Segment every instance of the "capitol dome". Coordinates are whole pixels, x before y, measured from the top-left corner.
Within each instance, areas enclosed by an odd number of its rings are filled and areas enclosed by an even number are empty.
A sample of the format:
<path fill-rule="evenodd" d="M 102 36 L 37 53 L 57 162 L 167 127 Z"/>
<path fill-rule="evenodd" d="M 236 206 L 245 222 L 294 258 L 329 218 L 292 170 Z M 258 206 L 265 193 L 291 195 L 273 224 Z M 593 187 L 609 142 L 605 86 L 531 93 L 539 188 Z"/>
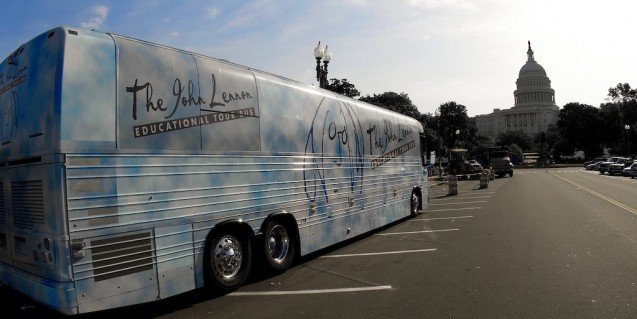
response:
<path fill-rule="evenodd" d="M 527 77 L 532 76 L 542 76 L 547 77 L 546 72 L 542 66 L 540 64 L 533 60 L 529 60 L 520 70 L 519 74 L 519 78 Z"/>
<path fill-rule="evenodd" d="M 555 103 L 555 93 L 551 86 L 551 82 L 544 68 L 534 60 L 534 52 L 532 51 L 530 41 L 528 42 L 527 61 L 522 67 L 519 72 L 519 76 L 516 82 L 517 88 L 514 92 L 515 106 L 536 106 L 540 105 L 557 107 Z"/>

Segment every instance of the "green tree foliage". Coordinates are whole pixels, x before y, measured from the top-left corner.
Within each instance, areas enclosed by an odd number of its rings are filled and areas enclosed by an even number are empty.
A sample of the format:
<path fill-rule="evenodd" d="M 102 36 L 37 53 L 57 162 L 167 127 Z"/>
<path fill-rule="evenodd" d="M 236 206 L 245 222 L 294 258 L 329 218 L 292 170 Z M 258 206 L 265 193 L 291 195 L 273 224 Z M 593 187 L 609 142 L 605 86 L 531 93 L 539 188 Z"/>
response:
<path fill-rule="evenodd" d="M 339 79 L 332 78 L 328 84 L 326 88 L 327 89 L 333 92 L 341 94 L 349 97 L 354 98 L 360 95 L 360 92 L 355 88 L 354 84 L 348 83 L 347 79 L 343 79 L 339 80 Z"/>
<path fill-rule="evenodd" d="M 600 108 L 600 112 L 599 129 L 602 140 L 603 146 L 609 148 L 610 152 L 615 154 L 628 155 L 629 149 L 633 154 L 637 149 L 637 135 L 634 133 L 637 132 L 637 100 L 603 104 Z M 629 125 L 629 130 L 625 130 L 625 125 Z"/>
<path fill-rule="evenodd" d="M 512 131 L 501 132 L 496 138 L 496 145 L 507 146 L 511 144 L 515 144 L 519 148 L 523 150 L 530 150 L 531 148 L 532 140 L 530 136 L 526 134 L 523 130 L 510 130 Z"/>
<path fill-rule="evenodd" d="M 553 148 L 553 147 L 561 138 L 559 131 L 556 124 L 549 124 L 545 132 L 536 133 L 533 137 L 533 141 L 535 144 L 538 151 L 540 151 L 543 143 L 545 150 L 549 150 Z"/>
<path fill-rule="evenodd" d="M 589 157 L 600 155 L 601 145 L 605 139 L 601 131 L 604 126 L 599 109 L 589 105 L 574 103 L 568 103 L 561 109 L 557 123 L 557 127 L 562 140 L 559 144 L 561 155 L 570 155 L 577 150 L 582 150 Z"/>
<path fill-rule="evenodd" d="M 440 111 L 438 126 L 439 124 L 438 131 L 445 147 L 452 148 L 456 146 L 460 146 L 469 148 L 478 143 L 475 143 L 477 129 L 469 123 L 469 118 L 467 114 L 467 110 L 465 106 L 452 101 L 440 105 L 439 111 Z M 459 134 L 455 134 L 457 130 Z"/>
<path fill-rule="evenodd" d="M 608 94 L 609 100 L 615 103 L 621 102 L 636 101 L 637 99 L 637 90 L 631 88 L 628 83 L 619 83 L 614 87 L 608 88 Z"/>
<path fill-rule="evenodd" d="M 416 106 L 415 106 L 406 93 L 385 92 L 381 94 L 374 94 L 373 96 L 367 95 L 360 98 L 360 100 L 393 111 L 412 117 L 412 118 L 420 120 L 421 114 Z"/>

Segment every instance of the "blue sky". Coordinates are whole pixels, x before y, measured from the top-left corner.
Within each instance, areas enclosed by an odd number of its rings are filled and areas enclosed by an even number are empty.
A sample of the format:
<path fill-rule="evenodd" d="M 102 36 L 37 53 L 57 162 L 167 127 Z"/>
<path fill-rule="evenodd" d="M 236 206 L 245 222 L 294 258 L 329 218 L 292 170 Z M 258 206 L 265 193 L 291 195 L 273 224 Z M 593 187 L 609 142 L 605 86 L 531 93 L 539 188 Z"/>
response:
<path fill-rule="evenodd" d="M 19 46 L 35 36 L 57 26 L 98 29 L 220 58 L 317 86 L 313 50 L 318 41 L 329 46 L 333 56 L 329 66 L 329 78 L 345 78 L 366 96 L 390 91 L 407 93 L 422 113 L 433 113 L 440 104 L 451 101 L 465 105 L 470 116 L 491 113 L 494 108 L 509 108 L 513 106 L 513 96 L 519 71 L 526 61 L 527 41 L 531 41 L 536 60 L 547 72 L 559 107 L 572 101 L 597 106 L 604 101 L 609 88 L 625 81 L 637 88 L 637 44 L 634 25 L 637 0 L 373 0 L 263 0 L 251 1 L 229 0 L 189 0 L 171 1 L 149 0 L 109 0 L 97 1 L 45 0 L 25 1 L 4 1 L 0 13 L 0 55 L 3 59 Z"/>

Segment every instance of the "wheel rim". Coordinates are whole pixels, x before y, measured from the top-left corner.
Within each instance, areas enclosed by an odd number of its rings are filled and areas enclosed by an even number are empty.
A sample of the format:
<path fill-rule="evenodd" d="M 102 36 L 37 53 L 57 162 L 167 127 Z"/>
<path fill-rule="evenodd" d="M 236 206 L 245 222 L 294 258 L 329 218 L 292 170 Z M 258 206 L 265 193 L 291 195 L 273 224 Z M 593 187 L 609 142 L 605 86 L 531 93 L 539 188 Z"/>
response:
<path fill-rule="evenodd" d="M 284 261 L 288 254 L 289 250 L 289 236 L 287 230 L 281 225 L 277 225 L 272 228 L 269 234 L 268 239 L 268 247 L 269 253 L 272 258 L 275 262 L 280 263 Z"/>
<path fill-rule="evenodd" d="M 236 237 L 229 235 L 225 235 L 219 239 L 215 247 L 214 256 L 214 266 L 221 279 L 222 278 L 232 278 L 241 270 L 243 255 L 242 257 L 241 245 Z"/>
<path fill-rule="evenodd" d="M 412 195 L 412 214 L 417 214 L 419 205 L 419 200 L 418 196 L 414 193 Z"/>

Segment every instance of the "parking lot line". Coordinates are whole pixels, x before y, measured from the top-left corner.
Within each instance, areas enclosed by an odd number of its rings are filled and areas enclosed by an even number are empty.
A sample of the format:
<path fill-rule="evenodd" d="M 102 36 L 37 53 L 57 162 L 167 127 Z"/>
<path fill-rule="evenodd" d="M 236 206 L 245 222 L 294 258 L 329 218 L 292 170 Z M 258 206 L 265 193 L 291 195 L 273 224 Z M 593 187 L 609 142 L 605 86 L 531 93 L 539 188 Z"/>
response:
<path fill-rule="evenodd" d="M 386 233 L 374 234 L 377 236 L 399 235 L 408 234 L 425 233 L 444 232 L 454 231 L 458 231 L 461 229 L 442 229 L 440 230 L 424 230 L 420 231 L 404 232 L 390 233 Z"/>
<path fill-rule="evenodd" d="M 467 215 L 469 216 L 464 216 L 446 217 L 431 218 L 413 219 L 409 220 L 409 222 L 429 221 L 432 220 L 450 220 L 457 219 L 472 218 L 475 216 Z"/>
<path fill-rule="evenodd" d="M 413 250 L 393 251 L 385 252 L 365 253 L 351 254 L 329 255 L 322 256 L 319 258 L 335 258 L 348 257 L 369 256 L 377 255 L 398 254 L 407 253 L 428 252 L 435 251 L 438 249 L 434 248 L 432 249 L 425 249 Z"/>
<path fill-rule="evenodd" d="M 467 204 L 482 203 L 486 203 L 486 201 L 467 201 L 463 202 L 457 202 L 449 203 L 451 202 L 445 203 L 429 203 L 430 206 L 434 206 L 434 205 L 438 206 L 447 205 L 452 205 Z"/>
<path fill-rule="evenodd" d="M 251 292 L 232 292 L 226 296 L 261 296 L 284 295 L 290 295 L 313 294 L 335 293 L 350 292 L 370 291 L 379 290 L 388 290 L 392 289 L 392 286 L 374 286 L 370 287 L 343 288 L 335 289 L 324 289 L 308 290 L 286 291 L 273 291 Z"/>
<path fill-rule="evenodd" d="M 427 212 L 438 212 L 449 211 L 468 210 L 472 210 L 481 209 L 481 207 L 467 207 L 465 208 L 454 208 L 440 209 L 431 210 L 429 209 L 423 211 Z"/>

